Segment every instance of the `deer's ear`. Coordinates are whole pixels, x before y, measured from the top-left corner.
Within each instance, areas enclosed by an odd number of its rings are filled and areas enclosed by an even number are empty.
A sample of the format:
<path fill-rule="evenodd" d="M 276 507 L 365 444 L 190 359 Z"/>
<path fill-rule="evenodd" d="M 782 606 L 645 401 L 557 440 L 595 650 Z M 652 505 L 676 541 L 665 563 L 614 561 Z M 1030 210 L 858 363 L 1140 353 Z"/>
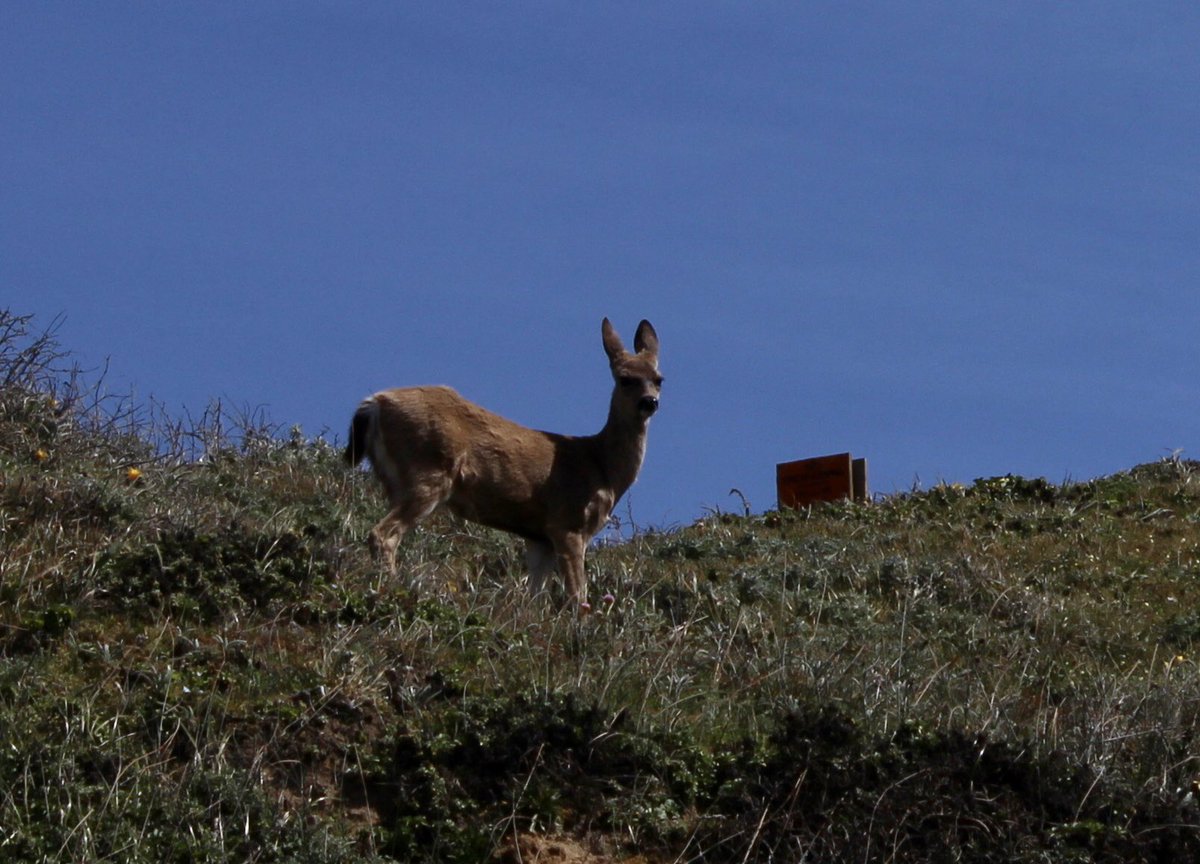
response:
<path fill-rule="evenodd" d="M 604 348 L 611 362 L 615 362 L 626 353 L 623 343 L 608 319 L 604 318 L 602 324 L 602 336 Z"/>
<path fill-rule="evenodd" d="M 653 356 L 657 356 L 659 348 L 659 344 L 657 335 L 652 325 L 646 320 L 642 320 L 639 325 L 635 335 L 634 346 L 635 352 L 640 353 L 644 352 Z"/>

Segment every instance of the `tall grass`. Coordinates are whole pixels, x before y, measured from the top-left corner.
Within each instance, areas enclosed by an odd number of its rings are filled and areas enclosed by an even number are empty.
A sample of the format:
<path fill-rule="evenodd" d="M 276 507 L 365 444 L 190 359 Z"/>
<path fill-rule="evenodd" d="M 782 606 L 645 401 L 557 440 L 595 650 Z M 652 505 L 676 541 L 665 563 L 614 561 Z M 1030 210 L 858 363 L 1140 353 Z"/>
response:
<path fill-rule="evenodd" d="M 584 620 L 523 592 L 520 547 L 507 535 L 438 519 L 405 539 L 396 578 L 372 565 L 361 542 L 384 505 L 366 474 L 346 471 L 333 444 L 217 404 L 183 420 L 108 394 L 30 319 L 0 311 L 0 859 L 19 861 L 453 861 L 516 860 L 515 838 L 572 836 L 603 859 L 655 861 L 1171 861 L 1196 859 L 1200 848 L 1196 735 L 1200 685 L 1194 653 L 1200 633 L 1200 470 L 1173 458 L 1081 484 L 1001 477 L 885 498 L 752 516 L 713 515 L 677 532 L 641 531 L 588 557 L 596 611 Z"/>

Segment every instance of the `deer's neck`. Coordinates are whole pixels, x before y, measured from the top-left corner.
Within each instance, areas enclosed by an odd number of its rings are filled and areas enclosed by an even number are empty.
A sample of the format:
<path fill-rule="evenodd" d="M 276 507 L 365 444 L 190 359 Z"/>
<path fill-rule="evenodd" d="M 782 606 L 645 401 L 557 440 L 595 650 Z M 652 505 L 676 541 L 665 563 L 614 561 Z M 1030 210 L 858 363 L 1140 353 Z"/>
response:
<path fill-rule="evenodd" d="M 596 437 L 609 481 L 613 487 L 614 499 L 620 498 L 636 479 L 644 458 L 647 434 L 647 420 L 636 414 L 631 415 L 618 409 L 617 401 L 614 397 L 606 425 Z"/>

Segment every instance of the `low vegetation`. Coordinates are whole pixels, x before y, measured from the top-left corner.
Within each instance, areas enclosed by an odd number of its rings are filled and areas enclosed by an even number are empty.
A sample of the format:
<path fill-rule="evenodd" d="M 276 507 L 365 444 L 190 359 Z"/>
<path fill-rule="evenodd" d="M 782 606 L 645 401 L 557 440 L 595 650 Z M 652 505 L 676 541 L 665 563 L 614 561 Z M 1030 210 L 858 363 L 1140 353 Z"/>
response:
<path fill-rule="evenodd" d="M 1200 466 L 1174 457 L 1088 482 L 1057 484 L 1010 475 L 883 498 L 746 517 L 715 513 L 688 527 L 599 547 L 588 559 L 594 611 L 582 620 L 521 590 L 522 548 L 506 535 L 436 518 L 404 541 L 395 578 L 371 564 L 363 542 L 383 503 L 367 474 L 347 471 L 333 445 L 214 407 L 185 423 L 101 392 L 31 320 L 0 311 L 0 860 L 40 862 L 370 861 L 815 862 L 1170 862 L 1200 860 L 1200 672 Z"/>

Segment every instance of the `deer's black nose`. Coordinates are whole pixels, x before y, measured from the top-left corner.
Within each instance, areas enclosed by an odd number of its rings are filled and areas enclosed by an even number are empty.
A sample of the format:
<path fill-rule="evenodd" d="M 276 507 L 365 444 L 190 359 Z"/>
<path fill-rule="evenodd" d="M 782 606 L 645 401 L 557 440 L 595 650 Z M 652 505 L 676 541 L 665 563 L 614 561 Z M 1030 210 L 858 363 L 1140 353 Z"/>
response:
<path fill-rule="evenodd" d="M 645 396 L 640 399 L 638 404 L 639 410 L 647 416 L 653 415 L 659 406 L 659 398 L 651 396 Z"/>

